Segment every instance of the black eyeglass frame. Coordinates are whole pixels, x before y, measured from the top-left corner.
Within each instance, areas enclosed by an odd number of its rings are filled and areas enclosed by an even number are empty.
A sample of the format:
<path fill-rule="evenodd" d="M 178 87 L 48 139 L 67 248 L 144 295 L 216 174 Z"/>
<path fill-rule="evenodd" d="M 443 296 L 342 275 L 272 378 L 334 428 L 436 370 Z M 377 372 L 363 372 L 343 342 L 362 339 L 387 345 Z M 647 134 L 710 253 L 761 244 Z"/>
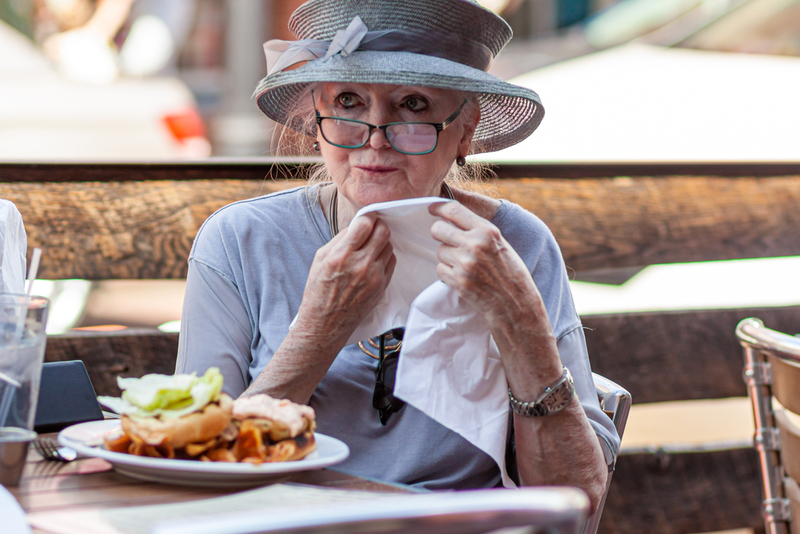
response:
<path fill-rule="evenodd" d="M 466 97 L 456 110 L 447 118 L 441 123 L 418 121 L 403 121 L 388 123 L 381 125 L 376 125 L 359 120 L 330 116 L 321 116 L 313 99 L 313 91 L 312 94 L 312 101 L 314 105 L 316 119 L 316 123 L 320 130 L 325 141 L 334 146 L 347 149 L 355 149 L 363 147 L 370 141 L 372 133 L 376 129 L 382 130 L 387 140 L 394 150 L 400 153 L 408 155 L 425 155 L 434 151 L 438 145 L 438 139 L 439 133 L 448 127 L 460 114 L 467 101 Z M 408 124 L 420 124 L 433 126 L 436 131 L 436 140 L 433 147 L 430 150 L 422 152 L 409 152 L 398 149 L 391 140 L 387 132 L 388 127 L 396 125 L 405 125 Z M 328 139 L 324 132 L 322 125 L 322 121 L 328 119 L 352 123 L 361 124 L 368 126 L 369 130 L 364 142 L 357 145 L 343 145 L 334 143 Z"/>

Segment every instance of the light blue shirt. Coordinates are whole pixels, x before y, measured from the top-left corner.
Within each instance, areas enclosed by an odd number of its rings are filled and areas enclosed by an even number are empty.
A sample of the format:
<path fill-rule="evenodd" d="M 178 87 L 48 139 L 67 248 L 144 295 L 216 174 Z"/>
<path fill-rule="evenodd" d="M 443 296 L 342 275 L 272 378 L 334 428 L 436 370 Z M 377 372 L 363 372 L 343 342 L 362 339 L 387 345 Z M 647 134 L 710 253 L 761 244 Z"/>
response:
<path fill-rule="evenodd" d="M 297 314 L 315 252 L 331 239 L 329 226 L 318 201 L 318 186 L 306 186 L 235 203 L 218 210 L 201 226 L 190 255 L 176 372 L 203 372 L 209 367 L 218 366 L 225 377 L 224 390 L 236 399 L 260 373 L 287 335 L 290 323 Z M 359 476 L 419 486 L 430 489 L 494 487 L 500 483 L 500 470 L 487 454 L 409 405 L 392 415 L 385 427 L 371 404 L 378 362 L 354 344 L 343 347 L 309 402 L 317 414 L 318 431 L 344 441 L 351 448 L 351 456 L 336 469 Z M 561 253 L 549 229 L 536 216 L 514 204 L 503 200 L 493 222 L 525 262 L 542 296 L 558 343 L 560 357 L 574 377 L 578 397 L 602 444 L 609 465 L 619 448 L 619 439 L 610 419 L 600 408 L 595 391 L 582 328 L 574 306 Z"/>

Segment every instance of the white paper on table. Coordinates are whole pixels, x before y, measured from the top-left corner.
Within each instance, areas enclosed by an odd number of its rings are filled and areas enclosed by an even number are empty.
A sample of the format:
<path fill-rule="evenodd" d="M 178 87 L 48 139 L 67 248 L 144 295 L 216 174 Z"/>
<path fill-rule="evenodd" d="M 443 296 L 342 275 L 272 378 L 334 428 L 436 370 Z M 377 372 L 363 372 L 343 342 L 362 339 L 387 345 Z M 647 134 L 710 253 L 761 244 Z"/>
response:
<path fill-rule="evenodd" d="M 405 326 L 404 340 L 395 383 L 394 394 L 488 454 L 499 466 L 505 487 L 516 487 L 506 472 L 505 455 L 508 426 L 508 407 L 507 384 L 498 349 L 489 331 L 488 323 L 472 306 L 460 299 L 455 291 L 439 280 L 436 271 L 438 242 L 431 237 L 430 227 L 438 218 L 428 213 L 428 206 L 446 199 L 427 197 L 369 205 L 359 211 L 356 217 L 375 211 L 389 227 L 397 263 L 393 277 L 381 301 L 357 328 L 347 343 L 353 343 L 377 336 L 395 327 Z"/>
<path fill-rule="evenodd" d="M 24 512 L 12 494 L 0 483 L 0 517 L 2 520 L 4 532 L 12 532 L 18 534 L 30 534 L 31 530 L 26 520 Z"/>
<path fill-rule="evenodd" d="M 171 526 L 195 522 L 193 530 L 185 530 L 190 532 L 209 531 L 232 532 L 243 525 L 259 524 L 273 526 L 276 514 L 313 516 L 318 509 L 355 504 L 362 506 L 374 506 L 382 500 L 393 497 L 397 494 L 344 489 L 325 488 L 289 483 L 279 483 L 260 488 L 224 496 L 187 502 L 118 508 L 84 509 L 72 510 L 68 509 L 30 513 L 27 517 L 30 524 L 37 528 L 56 534 L 151 534 L 161 529 L 169 531 Z M 198 528 L 198 524 L 205 524 L 208 528 Z M 257 532 L 262 530 L 253 528 L 247 532 Z"/>

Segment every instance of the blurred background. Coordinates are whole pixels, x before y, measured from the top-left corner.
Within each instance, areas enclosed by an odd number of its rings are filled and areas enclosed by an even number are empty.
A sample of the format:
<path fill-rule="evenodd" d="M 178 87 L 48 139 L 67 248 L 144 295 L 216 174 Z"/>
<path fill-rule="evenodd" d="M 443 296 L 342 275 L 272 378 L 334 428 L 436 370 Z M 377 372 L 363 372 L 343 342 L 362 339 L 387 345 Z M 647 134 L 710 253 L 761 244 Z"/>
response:
<path fill-rule="evenodd" d="M 800 0 L 482 0 L 481 4 L 506 18 L 515 36 L 493 63 L 491 73 L 539 92 L 548 113 L 539 130 L 519 145 L 481 157 L 493 163 L 536 162 L 721 162 L 798 161 L 800 157 L 800 104 Z M 293 39 L 287 28 L 288 17 L 302 0 L 0 0 L 0 161 L 163 161 L 274 156 L 274 126 L 257 108 L 251 94 L 266 70 L 261 43 L 273 38 Z M 800 287 L 791 292 L 779 274 L 800 271 L 800 262 L 793 258 L 698 265 L 652 266 L 609 284 L 573 282 L 580 313 L 733 307 L 800 303 Z M 146 292 L 140 281 L 38 281 L 38 290 L 55 300 L 50 333 L 104 325 L 177 327 L 182 301 L 182 282 L 153 281 Z M 750 272 L 766 272 L 783 283 L 731 293 L 730 282 Z"/>
<path fill-rule="evenodd" d="M 506 18 L 516 35 L 490 68 L 493 74 L 536 90 L 542 98 L 549 117 L 527 143 L 487 157 L 493 161 L 601 161 L 794 160 L 797 156 L 797 131 L 792 127 L 800 116 L 794 97 L 800 82 L 800 2 L 792 0 L 483 0 L 483 4 Z M 273 125 L 258 111 L 250 95 L 266 70 L 261 44 L 272 38 L 292 39 L 286 21 L 301 0 L 0 0 L 0 160 L 136 160 L 271 156 Z M 747 134 L 758 128 L 757 142 Z"/>
<path fill-rule="evenodd" d="M 491 66 L 492 74 L 538 91 L 548 113 L 540 129 L 522 144 L 482 157 L 489 162 L 787 162 L 800 160 L 800 0 L 482 0 L 482 4 L 503 16 L 514 30 L 514 38 Z M 291 39 L 286 22 L 301 0 L 0 0 L 0 161 L 153 161 L 274 156 L 274 125 L 257 110 L 251 94 L 266 70 L 261 43 L 273 38 Z M 800 305 L 800 260 L 789 258 L 651 266 L 608 284 L 573 281 L 576 304 L 581 314 Z M 77 328 L 155 327 L 177 332 L 184 290 L 183 281 L 128 281 L 38 280 L 34 291 L 54 299 L 48 332 L 56 335 Z M 745 400 L 692 406 L 701 421 L 716 421 L 680 438 L 711 441 L 752 436 L 751 417 Z M 662 406 L 642 406 L 632 415 L 625 444 L 633 446 L 674 439 L 670 425 L 652 424 L 674 416 Z M 753 282 L 732 292 L 736 280 Z M 676 427 L 687 424 L 676 416 Z"/>

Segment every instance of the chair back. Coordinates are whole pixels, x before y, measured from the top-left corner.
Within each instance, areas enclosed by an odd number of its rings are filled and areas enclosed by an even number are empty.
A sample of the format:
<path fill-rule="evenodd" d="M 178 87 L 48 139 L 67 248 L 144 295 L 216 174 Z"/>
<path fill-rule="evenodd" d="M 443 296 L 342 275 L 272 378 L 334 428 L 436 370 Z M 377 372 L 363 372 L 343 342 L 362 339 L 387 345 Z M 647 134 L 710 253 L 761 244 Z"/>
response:
<path fill-rule="evenodd" d="M 744 376 L 752 406 L 755 426 L 754 446 L 759 456 L 763 497 L 762 510 L 766 531 L 770 534 L 800 534 L 800 491 L 796 482 L 800 479 L 800 415 L 800 338 L 766 328 L 759 319 L 749 318 L 740 322 L 736 329 L 736 335 L 744 350 Z"/>
<path fill-rule="evenodd" d="M 632 401 L 630 393 L 620 385 L 594 372 L 593 378 L 601 409 L 610 417 L 621 439 L 628 419 Z M 616 457 L 614 463 L 610 467 L 607 482 L 607 487 L 599 506 L 595 513 L 589 517 L 582 534 L 595 534 L 598 529 L 600 520 L 611 482 L 616 460 Z"/>

